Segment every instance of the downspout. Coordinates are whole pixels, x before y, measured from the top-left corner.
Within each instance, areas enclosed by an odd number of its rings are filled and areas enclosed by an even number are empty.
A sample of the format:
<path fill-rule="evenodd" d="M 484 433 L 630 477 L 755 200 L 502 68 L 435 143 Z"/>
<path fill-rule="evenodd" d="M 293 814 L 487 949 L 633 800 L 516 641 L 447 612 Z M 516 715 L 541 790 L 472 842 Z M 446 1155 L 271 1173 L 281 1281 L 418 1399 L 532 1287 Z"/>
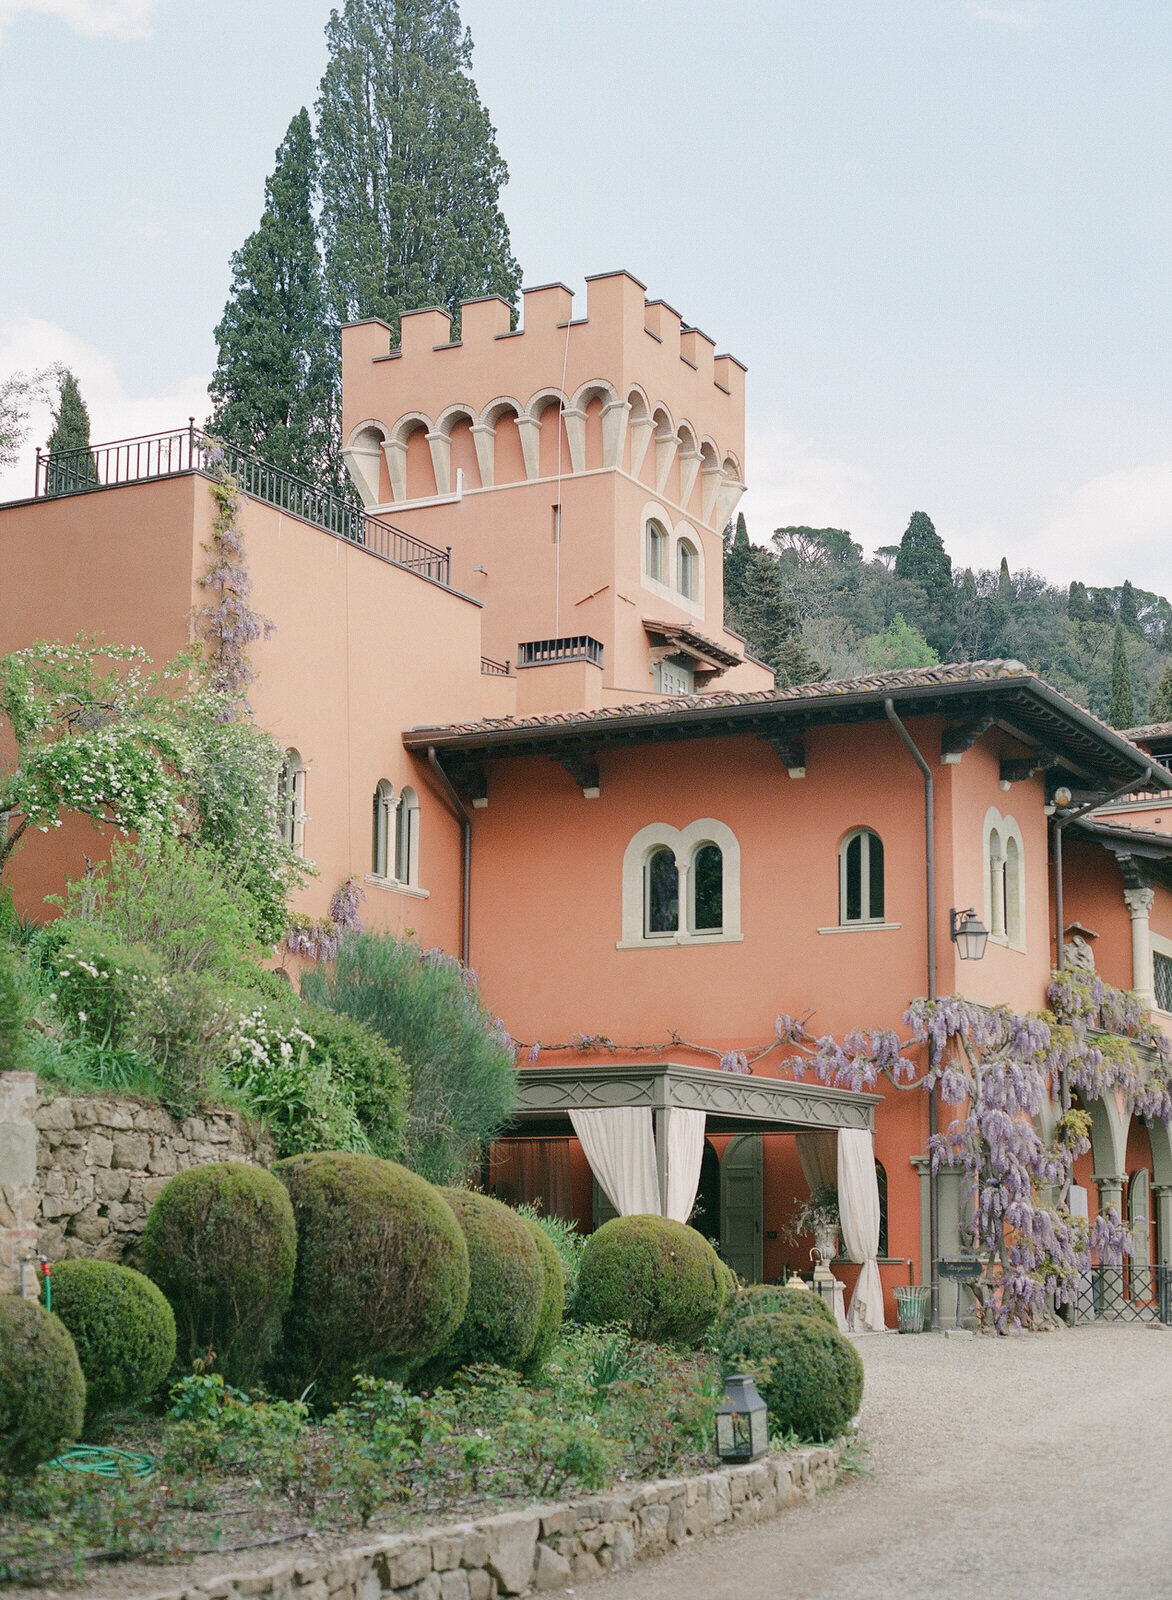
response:
<path fill-rule="evenodd" d="M 447 799 L 450 808 L 461 823 L 462 831 L 461 924 L 461 960 L 465 967 L 470 966 L 470 881 L 471 859 L 471 818 L 439 761 L 434 746 L 428 746 L 427 760 Z"/>
<path fill-rule="evenodd" d="M 932 771 L 897 714 L 891 696 L 884 700 L 885 713 L 923 775 L 925 796 L 925 884 L 927 952 L 927 984 L 929 1001 L 936 1001 L 937 995 L 934 798 L 934 783 Z M 937 1173 L 929 1166 L 929 1238 L 931 1305 L 931 1326 L 939 1326 L 939 1202 Z M 936 1090 L 934 1086 L 929 1095 L 929 1134 L 933 1139 L 938 1131 L 938 1111 Z M 929 1039 L 929 1067 L 935 1066 L 933 1045 Z"/>

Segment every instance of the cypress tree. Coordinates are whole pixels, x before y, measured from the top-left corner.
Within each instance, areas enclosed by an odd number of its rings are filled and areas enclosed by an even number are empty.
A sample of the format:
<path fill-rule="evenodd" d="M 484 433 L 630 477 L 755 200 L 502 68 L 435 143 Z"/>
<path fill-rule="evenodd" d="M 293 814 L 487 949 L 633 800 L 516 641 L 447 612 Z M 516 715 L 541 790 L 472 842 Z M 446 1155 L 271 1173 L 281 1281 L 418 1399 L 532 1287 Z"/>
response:
<path fill-rule="evenodd" d="M 274 171 L 265 184 L 265 206 L 259 226 L 232 257 L 232 289 L 216 334 L 219 360 L 209 389 L 214 407 L 210 428 L 219 437 L 259 455 L 281 469 L 326 486 L 340 486 L 338 357 L 329 328 L 313 210 L 316 177 L 313 139 L 307 110 L 296 113 L 276 154 Z"/>
<path fill-rule="evenodd" d="M 1111 672 L 1109 721 L 1116 729 L 1130 728 L 1135 723 L 1134 704 L 1130 669 L 1126 649 L 1125 630 L 1122 622 L 1116 622 Z"/>
<path fill-rule="evenodd" d="M 461 24 L 455 0 L 347 0 L 326 25 L 330 56 L 320 87 L 317 108 L 322 205 L 321 221 L 327 288 L 332 313 L 339 324 L 376 315 L 389 323 L 397 340 L 400 313 L 427 305 L 444 305 L 457 317 L 461 300 L 495 293 L 513 302 L 520 276 L 498 200 L 508 172 L 496 146 L 494 130 L 470 76 L 471 37 Z"/>
<path fill-rule="evenodd" d="M 1138 603 L 1135 589 L 1130 580 L 1125 580 L 1119 592 L 1118 615 L 1120 621 L 1125 628 L 1133 632 L 1140 632 L 1140 627 L 1138 613 Z"/>
<path fill-rule="evenodd" d="M 1150 722 L 1172 722 L 1172 664 L 1165 666 L 1154 688 L 1148 714 Z"/>
<path fill-rule="evenodd" d="M 917 583 L 927 597 L 931 619 L 928 631 L 929 642 L 943 655 L 950 648 L 952 641 L 955 605 L 951 560 L 929 516 L 920 510 L 912 514 L 901 541 L 894 568 L 896 577 Z"/>
<path fill-rule="evenodd" d="M 1013 587 L 1007 558 L 1002 556 L 998 576 L 998 597 L 1008 605 L 1013 600 Z"/>
<path fill-rule="evenodd" d="M 750 543 L 744 516 L 739 514 L 734 532 L 725 531 L 725 624 L 744 637 L 749 653 L 773 670 L 780 688 L 816 680 L 824 675 L 823 668 L 808 649 L 802 636 L 797 609 L 785 590 L 778 560 L 772 551 Z"/>
<path fill-rule="evenodd" d="M 1071 620 L 1081 622 L 1091 620 L 1092 613 L 1086 585 L 1077 581 L 1072 581 L 1069 586 L 1067 609 L 1067 614 Z"/>
<path fill-rule="evenodd" d="M 59 494 L 98 483 L 97 464 L 90 450 L 90 417 L 75 376 L 69 368 L 62 368 L 59 374 L 58 402 L 53 411 L 54 426 L 47 444 L 48 454 L 65 453 L 61 459 L 50 461 L 48 467 L 46 493 Z"/>

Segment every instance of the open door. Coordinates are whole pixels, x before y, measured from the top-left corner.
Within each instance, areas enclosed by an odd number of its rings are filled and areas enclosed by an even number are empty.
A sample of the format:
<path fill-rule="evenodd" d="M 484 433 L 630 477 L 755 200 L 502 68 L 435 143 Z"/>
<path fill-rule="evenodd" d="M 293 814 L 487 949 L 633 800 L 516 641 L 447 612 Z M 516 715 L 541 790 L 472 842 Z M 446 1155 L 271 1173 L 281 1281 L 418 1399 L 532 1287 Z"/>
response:
<path fill-rule="evenodd" d="M 721 1165 L 720 1205 L 721 1251 L 726 1262 L 745 1280 L 752 1283 L 761 1282 L 762 1275 L 762 1137 L 758 1135 L 742 1135 L 732 1139 L 726 1148 Z"/>

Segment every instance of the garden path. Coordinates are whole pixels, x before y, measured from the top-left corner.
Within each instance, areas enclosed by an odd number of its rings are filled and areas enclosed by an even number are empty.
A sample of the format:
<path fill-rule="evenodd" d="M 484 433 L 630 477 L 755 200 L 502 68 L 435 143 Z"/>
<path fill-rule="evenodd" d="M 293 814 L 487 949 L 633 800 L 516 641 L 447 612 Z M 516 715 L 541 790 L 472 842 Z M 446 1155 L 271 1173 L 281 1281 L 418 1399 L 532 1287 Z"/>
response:
<path fill-rule="evenodd" d="M 994 1600 L 1145 1600 L 1172 1594 L 1172 1448 L 1172 1329 L 1099 1325 L 1071 1331 L 1003 1338 L 871 1335 L 857 1341 L 867 1370 L 862 1422 L 866 1474 L 850 1474 L 836 1490 L 761 1526 L 701 1544 L 577 1590 L 604 1600 L 931 1600 L 947 1595 L 980 1594 Z"/>

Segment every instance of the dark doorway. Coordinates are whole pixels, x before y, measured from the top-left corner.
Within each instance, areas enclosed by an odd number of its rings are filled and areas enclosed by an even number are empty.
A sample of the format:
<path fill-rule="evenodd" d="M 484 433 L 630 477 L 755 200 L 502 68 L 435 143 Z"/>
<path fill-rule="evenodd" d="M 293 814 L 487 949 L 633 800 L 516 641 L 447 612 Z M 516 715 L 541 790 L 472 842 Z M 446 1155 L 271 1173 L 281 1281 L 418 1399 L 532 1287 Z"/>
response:
<path fill-rule="evenodd" d="M 695 1205 L 689 1223 L 713 1244 L 714 1249 L 720 1250 L 721 1238 L 720 1205 L 721 1184 L 720 1163 L 716 1152 L 710 1141 L 706 1140 L 703 1149 L 700 1175 Z"/>

